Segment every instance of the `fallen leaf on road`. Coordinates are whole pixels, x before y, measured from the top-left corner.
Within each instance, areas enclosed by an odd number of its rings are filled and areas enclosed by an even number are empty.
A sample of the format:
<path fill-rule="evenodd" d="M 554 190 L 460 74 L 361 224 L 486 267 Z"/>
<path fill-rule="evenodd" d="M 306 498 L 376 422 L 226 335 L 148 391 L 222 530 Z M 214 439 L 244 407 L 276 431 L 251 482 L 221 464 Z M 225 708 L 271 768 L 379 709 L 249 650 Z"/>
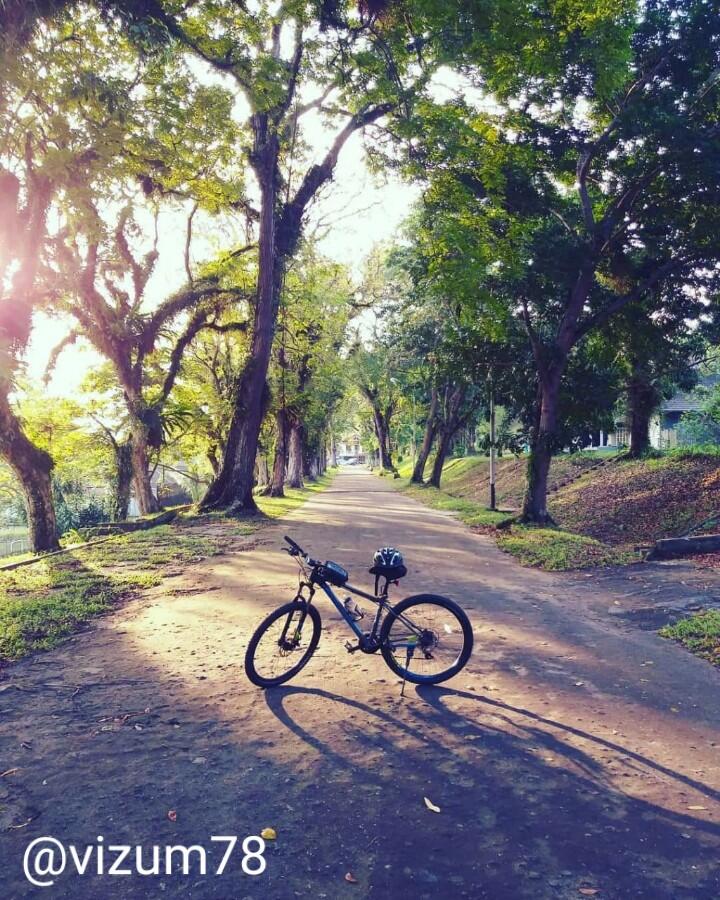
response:
<path fill-rule="evenodd" d="M 350 872 L 345 873 L 345 881 L 353 884 L 357 884 L 358 882 L 357 878 Z"/>
<path fill-rule="evenodd" d="M 19 767 L 15 767 L 5 770 L 4 772 L 0 773 L 0 778 L 17 773 L 20 769 Z"/>
<path fill-rule="evenodd" d="M 599 893 L 599 889 L 584 887 L 586 888 L 579 888 L 579 893 L 586 896 L 593 896 Z"/>
<path fill-rule="evenodd" d="M 427 809 L 431 811 L 436 813 L 440 813 L 440 808 L 433 803 L 426 797 L 424 797 L 424 802 Z"/>
<path fill-rule="evenodd" d="M 575 682 L 575 686 L 583 686 L 584 684 L 584 682 L 582 681 L 577 681 L 579 682 Z"/>
<path fill-rule="evenodd" d="M 686 808 L 689 810 L 699 811 L 702 810 L 706 810 L 706 807 L 705 807 L 701 805 L 690 805 Z"/>
<path fill-rule="evenodd" d="M 169 810 L 167 814 L 167 817 L 170 821 L 175 822 L 177 821 L 177 811 L 175 810 Z"/>
<path fill-rule="evenodd" d="M 261 832 L 261 837 L 265 840 L 276 840 L 277 834 L 275 830 L 270 827 L 265 827 Z"/>

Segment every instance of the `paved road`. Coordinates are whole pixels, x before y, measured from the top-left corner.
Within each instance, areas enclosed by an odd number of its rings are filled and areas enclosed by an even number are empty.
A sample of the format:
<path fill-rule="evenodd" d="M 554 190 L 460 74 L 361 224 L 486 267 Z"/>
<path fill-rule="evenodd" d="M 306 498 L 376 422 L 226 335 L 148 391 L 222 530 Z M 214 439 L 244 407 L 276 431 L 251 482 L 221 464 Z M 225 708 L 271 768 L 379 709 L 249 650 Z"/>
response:
<path fill-rule="evenodd" d="M 0 833 L 0 863 L 8 897 L 32 897 L 18 864 L 29 840 L 45 833 L 83 845 L 101 836 L 119 844 L 208 844 L 209 835 L 252 834 L 269 825 L 279 832 L 263 876 L 243 876 L 234 857 L 223 876 L 60 877 L 44 897 L 339 898 L 627 898 L 716 900 L 720 895 L 720 709 L 718 672 L 669 643 L 601 613 L 609 604 L 581 581 L 521 569 L 487 539 L 399 494 L 383 479 L 350 469 L 284 523 L 267 528 L 248 550 L 189 570 L 61 648 L 13 667 L 0 689 L 0 768 L 21 766 L 19 774 L 0 779 L 0 828 L 33 818 L 27 827 Z M 292 596 L 293 564 L 277 547 L 285 531 L 318 556 L 333 558 L 350 567 L 353 581 L 361 584 L 374 548 L 390 543 L 402 548 L 410 571 L 399 594 L 431 590 L 457 598 L 467 609 L 475 627 L 476 652 L 466 671 L 441 688 L 409 688 L 401 700 L 397 680 L 379 658 L 344 653 L 345 627 L 323 601 L 324 631 L 318 654 L 292 685 L 265 694 L 250 687 L 241 672 L 247 637 L 265 611 Z M 425 807 L 424 796 L 442 809 L 437 815 Z"/>

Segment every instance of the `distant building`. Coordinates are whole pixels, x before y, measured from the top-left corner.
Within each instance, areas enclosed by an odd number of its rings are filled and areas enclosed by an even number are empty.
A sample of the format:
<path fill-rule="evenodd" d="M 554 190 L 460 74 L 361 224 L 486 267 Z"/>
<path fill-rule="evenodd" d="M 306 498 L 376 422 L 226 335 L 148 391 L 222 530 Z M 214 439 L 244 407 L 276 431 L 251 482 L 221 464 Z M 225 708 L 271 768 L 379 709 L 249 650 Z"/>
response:
<path fill-rule="evenodd" d="M 341 464 L 345 464 L 353 462 L 361 463 L 365 463 L 367 458 L 366 453 L 362 446 L 360 435 L 357 433 L 352 433 L 348 435 L 345 435 L 337 442 L 336 447 L 337 463 Z"/>
<path fill-rule="evenodd" d="M 697 388 L 690 391 L 679 391 L 670 398 L 663 402 L 650 424 L 650 443 L 653 448 L 659 450 L 673 449 L 681 443 L 681 419 L 687 413 L 701 411 L 705 399 Z M 630 429 L 619 423 L 614 432 L 597 432 L 586 449 L 599 449 L 603 447 L 627 446 L 630 442 Z M 720 386 L 720 374 L 701 377 L 696 387 L 710 389 Z"/>
<path fill-rule="evenodd" d="M 684 414 L 691 412 L 701 412 L 705 399 L 700 392 L 694 390 L 688 392 L 680 391 L 664 402 L 658 415 L 651 424 L 650 436 L 652 446 L 658 449 L 671 449 L 678 446 L 681 436 L 681 420 Z M 720 374 L 700 377 L 697 387 L 708 389 L 712 389 L 720 385 Z"/>

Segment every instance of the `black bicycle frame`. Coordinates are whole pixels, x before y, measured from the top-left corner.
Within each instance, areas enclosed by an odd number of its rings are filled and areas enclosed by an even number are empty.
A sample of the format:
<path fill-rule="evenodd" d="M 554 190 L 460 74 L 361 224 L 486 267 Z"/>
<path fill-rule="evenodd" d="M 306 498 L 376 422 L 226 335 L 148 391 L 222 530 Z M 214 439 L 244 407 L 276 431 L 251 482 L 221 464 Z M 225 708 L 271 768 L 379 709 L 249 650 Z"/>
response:
<path fill-rule="evenodd" d="M 363 637 L 365 633 L 356 620 L 340 600 L 330 585 L 324 581 L 318 581 L 314 584 L 308 581 L 301 581 L 297 599 L 305 599 L 307 603 L 311 602 L 316 589 L 315 584 L 319 586 L 331 601 L 344 620 L 359 639 Z M 384 591 L 379 595 L 374 595 L 346 583 L 342 589 L 374 603 L 378 606 L 370 633 L 371 640 L 376 638 L 381 616 L 388 603 L 387 584 Z M 403 616 L 399 614 L 397 618 L 410 627 L 413 631 L 418 632 L 417 628 Z M 302 597 L 302 587 L 308 587 L 311 595 L 307 598 Z M 407 641 L 407 647 L 415 646 L 415 641 Z M 406 646 L 404 641 L 394 646 Z"/>

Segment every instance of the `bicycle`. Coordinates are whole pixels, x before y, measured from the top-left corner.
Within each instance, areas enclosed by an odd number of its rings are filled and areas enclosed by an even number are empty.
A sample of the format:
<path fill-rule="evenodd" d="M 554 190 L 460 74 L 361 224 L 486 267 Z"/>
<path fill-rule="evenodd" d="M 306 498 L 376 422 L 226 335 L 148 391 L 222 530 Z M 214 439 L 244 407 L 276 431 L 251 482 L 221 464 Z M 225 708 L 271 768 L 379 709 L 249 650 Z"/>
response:
<path fill-rule="evenodd" d="M 375 592 L 371 594 L 349 584 L 347 571 L 337 563 L 312 559 L 295 541 L 285 535 L 289 548 L 282 548 L 299 563 L 300 575 L 298 591 L 293 600 L 270 613 L 254 632 L 245 654 L 245 670 L 251 682 L 262 688 L 279 686 L 297 675 L 309 661 L 318 646 L 322 625 L 319 610 L 311 603 L 318 587 L 325 593 L 357 638 L 357 644 L 345 643 L 348 652 L 374 654 L 379 650 L 389 668 L 404 680 L 419 684 L 438 684 L 456 675 L 466 664 L 474 647 L 472 626 L 464 610 L 454 601 L 437 595 L 421 594 L 407 597 L 394 606 L 389 603 L 389 588 L 407 574 L 405 566 L 373 566 L 369 572 L 375 576 Z M 334 591 L 335 586 L 378 605 L 371 629 L 364 632 L 359 623 L 366 615 L 348 596 L 343 603 Z M 411 671 L 413 662 L 419 670 Z"/>

